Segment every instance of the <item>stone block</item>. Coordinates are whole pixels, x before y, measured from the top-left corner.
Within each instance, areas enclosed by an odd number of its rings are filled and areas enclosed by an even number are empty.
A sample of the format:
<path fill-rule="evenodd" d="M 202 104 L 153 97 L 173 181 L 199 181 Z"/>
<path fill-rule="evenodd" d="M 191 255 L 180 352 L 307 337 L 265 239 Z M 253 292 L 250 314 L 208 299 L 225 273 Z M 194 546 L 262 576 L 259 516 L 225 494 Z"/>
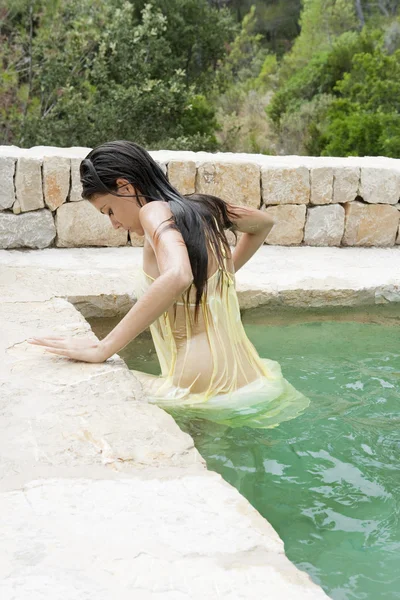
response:
<path fill-rule="evenodd" d="M 43 159 L 34 157 L 20 157 L 17 162 L 15 180 L 16 196 L 20 204 L 21 212 L 25 212 L 39 209 L 45 207 L 42 188 L 42 176 L 41 172 Z"/>
<path fill-rule="evenodd" d="M 122 229 L 114 229 L 108 217 L 102 214 L 98 211 L 85 199 L 80 202 L 66 203 L 60 206 L 56 212 L 56 219 L 55 219 L 57 231 L 56 246 L 61 247 L 104 246 L 111 246 L 111 247 L 127 245 L 128 232 Z"/>
<path fill-rule="evenodd" d="M 308 208 L 304 236 L 304 244 L 314 246 L 340 246 L 344 232 L 345 210 L 340 204 L 334 204 L 329 206 L 318 206 Z"/>
<path fill-rule="evenodd" d="M 399 202 L 400 194 L 400 171 L 382 167 L 361 167 L 361 172 L 360 195 L 364 201 L 369 203 L 390 204 L 395 204 Z"/>
<path fill-rule="evenodd" d="M 261 172 L 262 188 L 262 197 L 264 205 L 279 204 L 307 204 L 310 199 L 310 176 L 308 168 L 304 166 L 294 167 L 275 167 L 269 166 L 262 168 Z"/>
<path fill-rule="evenodd" d="M 173 160 L 168 163 L 168 178 L 170 183 L 182 194 L 190 194 L 195 192 L 196 165 L 194 161 L 181 161 Z"/>
<path fill-rule="evenodd" d="M 273 218 L 275 222 L 264 243 L 275 245 L 293 245 L 300 244 L 303 240 L 306 211 L 306 205 L 283 205 L 279 206 L 264 207 L 263 209 Z"/>
<path fill-rule="evenodd" d="M 0 211 L 11 208 L 15 201 L 14 177 L 16 158 L 7 156 L 0 156 L 0 179 L 1 183 L 0 190 Z"/>
<path fill-rule="evenodd" d="M 360 167 L 341 166 L 343 167 L 333 169 L 333 203 L 344 203 L 354 201 L 359 193 L 360 177 Z"/>
<path fill-rule="evenodd" d="M 23 214 L 0 213 L 0 248 L 22 248 L 24 247 L 42 249 L 51 245 L 56 235 L 56 230 L 53 217 L 51 211 L 45 209 Z"/>
<path fill-rule="evenodd" d="M 18 200 L 16 200 L 13 205 L 13 207 L 12 209 L 14 214 L 20 214 L 22 212 L 21 209 L 20 205 Z"/>
<path fill-rule="evenodd" d="M 357 201 L 344 204 L 345 212 L 345 230 L 342 244 L 346 246 L 394 246 L 399 223 L 400 215 L 399 211 L 393 206 L 378 204 L 374 205 L 370 205 Z"/>
<path fill-rule="evenodd" d="M 310 184 L 311 186 L 310 203 L 314 205 L 329 204 L 332 202 L 333 196 L 333 168 L 321 166 L 322 167 L 313 167 L 310 171 Z"/>
<path fill-rule="evenodd" d="M 82 186 L 80 178 L 80 172 L 79 170 L 82 159 L 80 158 L 71 158 L 71 184 L 69 196 L 69 201 L 74 202 L 78 201 L 82 201 Z"/>
<path fill-rule="evenodd" d="M 143 247 L 144 243 L 144 236 L 140 236 L 133 232 L 130 232 L 129 234 L 131 246 L 134 247 Z"/>
<path fill-rule="evenodd" d="M 242 232 L 238 231 L 236 232 L 237 234 L 237 242 L 236 242 L 234 234 L 231 230 L 225 230 L 225 234 L 227 238 L 228 242 L 230 246 L 235 247 L 239 241 L 242 235 Z"/>
<path fill-rule="evenodd" d="M 70 185 L 70 159 L 65 157 L 55 156 L 46 156 L 43 160 L 43 184 L 44 200 L 47 207 L 53 211 L 66 202 Z"/>
<path fill-rule="evenodd" d="M 196 192 L 218 196 L 224 200 L 233 204 L 251 206 L 255 208 L 259 208 L 261 199 L 260 184 L 260 168 L 258 165 L 249 163 L 215 163 L 207 162 L 198 166 L 196 177 Z"/>
<path fill-rule="evenodd" d="M 161 169 L 163 171 L 164 175 L 167 175 L 167 164 L 164 162 L 160 161 L 156 161 L 158 165 Z"/>

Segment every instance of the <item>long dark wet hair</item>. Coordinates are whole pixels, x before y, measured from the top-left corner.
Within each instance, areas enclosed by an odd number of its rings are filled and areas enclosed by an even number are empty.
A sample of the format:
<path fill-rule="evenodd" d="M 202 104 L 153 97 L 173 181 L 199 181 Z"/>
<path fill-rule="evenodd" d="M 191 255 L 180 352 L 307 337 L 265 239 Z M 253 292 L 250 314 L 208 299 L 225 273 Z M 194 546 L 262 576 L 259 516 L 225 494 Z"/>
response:
<path fill-rule="evenodd" d="M 160 167 L 145 149 L 136 143 L 122 140 L 104 143 L 91 150 L 80 166 L 80 176 L 83 188 L 82 197 L 89 200 L 96 194 L 108 193 L 125 198 L 134 197 L 139 207 L 150 201 L 164 201 L 168 203 L 172 216 L 160 232 L 156 231 L 157 237 L 166 229 L 173 228 L 181 233 L 187 248 L 193 275 L 193 282 L 196 288 L 195 320 L 197 317 L 201 299 L 207 287 L 208 260 L 207 239 L 214 250 L 219 266 L 224 269 L 221 243 L 226 254 L 229 254 L 229 244 L 224 230 L 231 229 L 237 239 L 233 217 L 226 203 L 219 197 L 203 194 L 195 194 L 183 195 L 171 185 Z M 117 193 L 117 178 L 126 178 L 136 190 L 136 194 L 131 197 Z M 187 292 L 188 299 L 190 291 L 190 287 Z"/>

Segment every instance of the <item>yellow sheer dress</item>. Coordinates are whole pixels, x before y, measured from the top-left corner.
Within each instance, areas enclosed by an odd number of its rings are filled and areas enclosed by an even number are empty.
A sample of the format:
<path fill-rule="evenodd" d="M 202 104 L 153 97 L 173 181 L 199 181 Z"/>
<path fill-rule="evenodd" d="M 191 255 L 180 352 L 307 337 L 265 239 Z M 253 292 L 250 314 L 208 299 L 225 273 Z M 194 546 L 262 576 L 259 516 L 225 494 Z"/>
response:
<path fill-rule="evenodd" d="M 184 410 L 185 417 L 202 418 L 233 427 L 272 428 L 300 414 L 309 404 L 309 399 L 291 385 L 282 375 L 280 364 L 276 361 L 260 357 L 245 332 L 241 319 L 239 303 L 235 287 L 235 275 L 227 270 L 226 258 L 224 258 L 224 268 L 220 267 L 208 278 L 206 294 L 203 293 L 197 322 L 194 322 L 195 290 L 193 285 L 188 300 L 185 292 L 175 304 L 149 327 L 161 369 L 161 376 L 148 375 L 138 371 L 132 371 L 140 380 L 149 401 L 163 408 L 173 415 Z M 148 289 L 154 279 L 143 271 L 140 296 Z"/>

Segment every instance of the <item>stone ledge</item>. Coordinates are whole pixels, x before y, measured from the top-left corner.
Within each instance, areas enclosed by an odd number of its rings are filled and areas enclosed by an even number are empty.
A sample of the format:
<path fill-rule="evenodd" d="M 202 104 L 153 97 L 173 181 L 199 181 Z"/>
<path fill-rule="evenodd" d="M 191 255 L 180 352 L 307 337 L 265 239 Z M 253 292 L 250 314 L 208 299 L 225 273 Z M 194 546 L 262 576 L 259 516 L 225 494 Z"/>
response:
<path fill-rule="evenodd" d="M 283 544 L 271 526 L 237 491 L 212 471 L 169 480 L 130 478 L 110 481 L 81 479 L 69 480 L 55 479 L 33 481 L 18 490 L 0 494 L 0 507 L 10 518 L 3 522 L 0 548 L 3 598 L 10 598 L 17 593 L 19 598 L 50 600 L 61 597 L 70 600 L 109 600 L 112 596 L 122 600 L 134 598 L 154 599 L 166 594 L 171 598 L 185 597 L 195 600 L 215 597 L 216 589 L 220 597 L 235 600 L 264 597 L 266 589 L 270 599 L 320 600 L 328 596 L 313 583 L 307 574 L 297 569 L 283 554 Z"/>
<path fill-rule="evenodd" d="M 239 300 L 242 309 L 263 305 L 276 306 L 351 306 L 400 301 L 400 247 L 388 248 L 364 248 L 263 246 L 236 275 Z M 135 301 L 137 287 L 140 282 L 143 249 L 139 248 L 75 248 L 71 249 L 18 250 L 0 250 L 0 299 L 3 304 L 23 301 L 36 302 L 58 297 L 68 299 L 87 317 L 125 315 Z"/>

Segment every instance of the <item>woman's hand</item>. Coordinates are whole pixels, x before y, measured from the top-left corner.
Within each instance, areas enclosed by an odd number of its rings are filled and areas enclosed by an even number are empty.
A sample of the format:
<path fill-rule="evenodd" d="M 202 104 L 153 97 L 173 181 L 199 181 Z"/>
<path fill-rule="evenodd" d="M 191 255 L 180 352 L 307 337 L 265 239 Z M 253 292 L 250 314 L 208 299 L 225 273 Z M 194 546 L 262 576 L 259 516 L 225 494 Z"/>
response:
<path fill-rule="evenodd" d="M 34 337 L 27 340 L 31 344 L 43 346 L 47 352 L 58 354 L 74 360 L 92 363 L 100 363 L 106 361 L 109 357 L 101 341 L 85 338 L 66 338 L 50 336 L 49 337 L 39 338 Z"/>

